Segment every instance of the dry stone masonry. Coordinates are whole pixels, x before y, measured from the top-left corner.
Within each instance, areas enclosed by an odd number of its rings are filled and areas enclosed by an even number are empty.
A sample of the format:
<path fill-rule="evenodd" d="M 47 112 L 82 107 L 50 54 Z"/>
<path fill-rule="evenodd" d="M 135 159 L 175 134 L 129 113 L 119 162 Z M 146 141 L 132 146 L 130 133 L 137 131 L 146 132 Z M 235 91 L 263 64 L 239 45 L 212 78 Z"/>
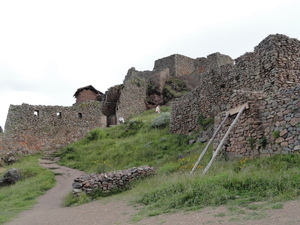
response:
<path fill-rule="evenodd" d="M 292 152 L 299 150 L 299 101 L 300 61 L 300 42 L 296 39 L 292 39 L 284 35 L 277 34 L 269 36 L 261 42 L 258 46 L 254 48 L 254 52 L 248 53 L 236 59 L 234 65 L 230 64 L 221 66 L 219 70 L 211 70 L 200 74 L 202 83 L 196 88 L 189 93 L 179 99 L 173 100 L 171 111 L 171 131 L 175 133 L 188 133 L 197 127 L 197 117 L 201 114 L 207 117 L 215 118 L 215 129 L 221 123 L 226 111 L 236 107 L 245 103 L 249 103 L 249 109 L 243 113 L 238 123 L 230 135 L 227 142 L 224 147 L 229 156 L 242 156 L 253 157 L 261 155 L 267 155 Z M 215 148 L 223 137 L 235 116 L 231 116 L 215 141 Z"/>
<path fill-rule="evenodd" d="M 228 64 L 233 64 L 233 60 L 229 56 L 218 53 L 214 53 L 205 58 L 204 57 L 195 59 L 190 58 L 182 55 L 176 54 L 160 59 L 155 61 L 153 71 L 138 71 L 134 68 L 129 69 L 124 81 L 124 88 L 121 93 L 117 111 L 117 116 L 124 116 L 125 120 L 138 113 L 144 112 L 146 110 L 154 108 L 158 105 L 164 105 L 169 103 L 164 100 L 163 86 L 164 87 L 168 80 L 176 78 L 176 79 L 180 80 L 187 85 L 187 89 L 191 90 L 197 87 L 201 84 L 203 84 L 202 77 L 198 74 L 207 71 L 216 70 L 220 68 L 220 66 Z"/>
<path fill-rule="evenodd" d="M 126 170 L 97 174 L 91 174 L 80 177 L 74 179 L 73 188 L 73 194 L 76 195 L 83 191 L 89 194 L 94 191 L 99 189 L 104 192 L 109 192 L 117 189 L 121 190 L 128 186 L 131 181 L 154 175 L 155 173 L 155 168 L 148 166 L 142 166 L 140 167 L 136 167 Z"/>
<path fill-rule="evenodd" d="M 237 125 L 229 136 L 224 148 L 225 151 L 230 158 L 231 156 L 246 157 L 269 156 L 273 154 L 285 154 L 294 152 L 300 150 L 300 102 L 299 98 L 300 92 L 300 86 L 280 89 L 279 91 L 274 94 L 248 93 L 243 100 L 249 102 L 249 109 L 242 114 Z M 219 143 L 222 137 L 230 125 L 234 117 L 231 117 L 227 122 L 225 126 L 218 135 L 215 142 L 215 146 Z M 224 116 L 224 113 L 215 116 L 216 127 L 220 123 Z M 238 100 L 235 97 L 233 101 Z"/>
<path fill-rule="evenodd" d="M 243 113 L 224 146 L 224 150 L 228 156 L 243 156 L 252 157 L 298 151 L 300 147 L 299 140 L 299 99 L 300 63 L 300 41 L 280 34 L 275 34 L 267 37 L 256 46 L 253 52 L 248 52 L 234 60 L 228 56 L 218 53 L 195 59 L 177 54 L 162 58 L 155 61 L 153 71 L 139 71 L 134 68 L 129 69 L 122 85 L 118 85 L 111 88 L 104 94 L 99 92 L 96 97 L 97 101 L 84 101 L 94 93 L 83 93 L 82 102 L 71 107 L 49 106 L 33 106 L 25 104 L 18 106 L 11 106 L 8 115 L 4 133 L 0 133 L 0 152 L 14 151 L 29 152 L 50 148 L 56 149 L 81 138 L 90 130 L 99 127 L 105 127 L 117 124 L 119 117 L 125 118 L 125 122 L 135 115 L 160 105 L 171 105 L 170 131 L 179 134 L 187 134 L 199 128 L 198 119 L 200 115 L 214 119 L 214 127 L 218 127 L 227 111 L 248 102 L 249 108 Z M 221 130 L 214 143 L 215 148 L 236 116 L 231 115 Z M 181 89 L 177 89 L 180 85 Z"/>
<path fill-rule="evenodd" d="M 82 138 L 91 130 L 100 127 L 106 127 L 106 118 L 102 113 L 100 109 L 100 102 L 96 101 L 87 101 L 70 107 L 56 106 L 28 105 L 30 104 L 14 105 L 10 105 L 10 106 L 5 126 L 5 130 L 0 143 L 0 153 L 12 152 L 29 153 L 45 149 L 58 149 L 70 143 Z"/>

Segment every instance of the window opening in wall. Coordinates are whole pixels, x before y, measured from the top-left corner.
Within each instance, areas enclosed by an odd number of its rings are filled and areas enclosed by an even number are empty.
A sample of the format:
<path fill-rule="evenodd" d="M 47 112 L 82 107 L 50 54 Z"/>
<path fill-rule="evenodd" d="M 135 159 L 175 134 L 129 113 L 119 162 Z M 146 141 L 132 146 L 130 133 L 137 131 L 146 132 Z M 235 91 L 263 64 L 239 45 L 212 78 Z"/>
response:
<path fill-rule="evenodd" d="M 82 119 L 82 113 L 78 113 L 78 118 L 81 119 Z"/>
<path fill-rule="evenodd" d="M 61 112 L 57 112 L 56 115 L 59 120 L 60 118 L 61 120 L 62 116 Z"/>
<path fill-rule="evenodd" d="M 39 117 L 39 110 L 34 110 L 34 115 L 38 117 Z"/>

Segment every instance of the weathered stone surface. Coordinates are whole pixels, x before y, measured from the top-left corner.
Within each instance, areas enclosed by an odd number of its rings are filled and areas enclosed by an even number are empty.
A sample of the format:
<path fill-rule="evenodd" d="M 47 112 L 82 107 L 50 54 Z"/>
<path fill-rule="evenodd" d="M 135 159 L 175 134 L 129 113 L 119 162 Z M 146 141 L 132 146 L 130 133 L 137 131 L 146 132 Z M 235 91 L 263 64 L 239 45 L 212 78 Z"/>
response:
<path fill-rule="evenodd" d="M 196 127 L 198 114 L 201 114 L 207 117 L 214 117 L 216 129 L 224 117 L 225 112 L 245 103 L 249 103 L 249 108 L 243 113 L 236 126 L 229 136 L 224 147 L 225 151 L 230 152 L 234 149 L 235 156 L 242 156 L 251 157 L 281 153 L 284 147 L 284 152 L 289 152 L 295 148 L 293 143 L 299 139 L 296 134 L 300 132 L 299 125 L 300 118 L 299 111 L 300 103 L 299 99 L 300 91 L 299 83 L 300 79 L 300 42 L 296 39 L 292 39 L 284 35 L 277 34 L 268 36 L 256 47 L 253 52 L 247 53 L 236 59 L 234 65 L 224 65 L 217 69 L 200 74 L 201 78 L 199 86 L 184 96 L 172 102 L 171 113 L 171 121 L 170 130 L 175 133 L 188 133 Z M 216 148 L 235 117 L 230 117 L 217 136 L 214 145 Z M 274 139 L 277 131 L 281 138 Z M 289 61 L 285 60 L 288 56 L 292 56 Z M 274 43 L 283 43 L 278 45 Z M 199 113 L 191 113 L 195 111 Z"/>
<path fill-rule="evenodd" d="M 96 189 L 101 189 L 102 191 L 109 192 L 114 189 L 118 189 L 122 190 L 133 180 L 150 176 L 155 174 L 155 168 L 148 166 L 143 166 L 135 168 L 137 167 L 126 170 L 112 172 L 97 174 L 91 174 L 80 177 L 74 179 L 74 183 L 72 184 L 73 190 L 73 194 L 76 195 L 80 192 L 83 191 L 89 194 Z"/>
<path fill-rule="evenodd" d="M 300 74 L 300 40 L 290 38 L 284 35 L 277 34 L 268 36 L 255 47 L 253 52 L 246 53 L 234 60 L 228 56 L 217 53 L 212 54 L 204 58 L 193 59 L 188 57 L 176 54 L 157 60 L 152 71 L 137 71 L 134 67 L 129 70 L 122 85 L 111 88 L 94 107 L 88 106 L 86 110 L 81 112 L 85 105 L 69 107 L 49 106 L 30 106 L 25 104 L 21 106 L 11 106 L 5 132 L 0 134 L 0 153 L 4 151 L 31 152 L 41 149 L 52 148 L 60 148 L 73 141 L 80 139 L 91 129 L 115 124 L 120 116 L 126 119 L 136 114 L 152 108 L 157 104 L 166 103 L 162 92 L 168 80 L 175 78 L 184 82 L 191 91 L 181 97 L 177 96 L 171 103 L 170 131 L 174 133 L 187 134 L 200 127 L 197 121 L 199 114 L 215 119 L 215 130 L 223 119 L 226 112 L 248 102 L 249 108 L 242 115 L 229 137 L 224 147 L 225 151 L 232 152 L 237 156 L 250 156 L 277 154 L 282 152 L 282 145 L 288 145 L 283 152 L 287 152 L 296 147 L 295 141 L 300 140 L 299 132 L 300 112 L 299 90 Z M 226 131 L 234 119 L 232 114 L 216 138 L 214 145 L 217 146 Z M 273 137 L 279 132 L 280 139 Z M 91 116 L 85 118 L 86 114 Z M 100 117 L 104 119 L 99 122 Z"/>
<path fill-rule="evenodd" d="M 0 180 L 0 186 L 7 186 L 15 184 L 15 183 L 21 179 L 21 175 L 19 170 L 15 168 L 11 168 L 13 169 L 8 170 L 3 176 Z"/>
<path fill-rule="evenodd" d="M 57 149 L 82 138 L 91 130 L 100 127 L 106 127 L 106 116 L 103 115 L 100 109 L 100 102 L 96 101 L 90 101 L 74 105 L 69 107 L 57 106 L 27 105 L 29 104 L 15 105 L 10 105 L 10 106 L 5 126 L 5 131 L 3 134 L 2 140 L 0 143 L 0 153 L 4 154 L 7 152 L 16 152 L 29 153 L 45 149 Z"/>

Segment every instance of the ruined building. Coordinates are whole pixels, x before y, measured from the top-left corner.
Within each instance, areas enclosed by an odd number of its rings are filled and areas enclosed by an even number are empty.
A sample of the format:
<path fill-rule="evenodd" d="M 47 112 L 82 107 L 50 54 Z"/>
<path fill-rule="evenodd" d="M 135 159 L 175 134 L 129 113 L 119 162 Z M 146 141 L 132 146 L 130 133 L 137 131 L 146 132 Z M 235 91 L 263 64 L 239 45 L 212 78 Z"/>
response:
<path fill-rule="evenodd" d="M 103 94 L 90 85 L 79 89 L 75 92 L 76 102 L 72 107 L 48 106 L 33 106 L 25 104 L 18 106 L 10 106 L 4 133 L 0 135 L 0 150 L 32 151 L 48 148 L 59 148 L 84 136 L 88 131 L 97 127 L 105 127 L 119 123 L 117 118 L 122 117 L 126 120 L 137 114 L 160 105 L 171 105 L 170 131 L 174 133 L 187 134 L 199 128 L 198 120 L 199 116 L 214 119 L 215 130 L 223 119 L 228 111 L 238 108 L 243 104 L 247 104 L 247 108 L 242 114 L 235 127 L 230 134 L 223 148 L 228 157 L 254 157 L 258 156 L 292 152 L 300 150 L 300 103 L 299 99 L 300 61 L 300 41 L 277 33 L 267 37 L 255 47 L 253 52 L 246 53 L 235 60 L 226 55 L 215 53 L 205 57 L 195 59 L 177 54 L 156 60 L 152 71 L 139 71 L 134 68 L 129 69 L 123 83 L 110 88 Z M 237 114 L 232 114 L 226 121 L 213 143 L 216 148 Z"/>
<path fill-rule="evenodd" d="M 70 107 L 58 106 L 28 105 L 30 104 L 14 105 L 10 105 L 10 106 L 5 126 L 5 132 L 0 135 L 0 153 L 11 152 L 31 153 L 37 151 L 45 149 L 58 149 L 66 145 L 82 138 L 91 130 L 100 127 L 106 127 L 107 123 L 106 115 L 105 117 L 100 109 L 101 102 L 94 100 L 95 96 L 91 93 L 87 94 L 91 88 L 94 92 L 92 85 L 90 89 L 86 88 L 78 89 L 75 94 L 77 97 L 77 103 Z M 101 93 L 97 91 L 96 98 Z"/>
<path fill-rule="evenodd" d="M 103 93 L 94 88 L 92 85 L 88 85 L 90 86 L 81 87 L 83 88 L 78 88 L 74 95 L 72 96 L 76 98 L 76 103 L 80 103 L 86 101 L 96 101 L 100 100 L 103 95 Z"/>
<path fill-rule="evenodd" d="M 197 120 L 199 116 L 214 118 L 216 130 L 228 111 L 247 103 L 248 109 L 244 111 L 235 127 L 231 132 L 223 148 L 228 157 L 248 157 L 265 156 L 273 154 L 284 154 L 300 150 L 300 102 L 299 98 L 300 62 L 300 41 L 280 34 L 275 34 L 267 37 L 255 47 L 253 52 L 246 53 L 234 60 L 228 56 L 217 53 L 212 54 L 205 58 L 194 59 L 177 54 L 155 61 L 153 71 L 138 71 L 132 67 L 128 72 L 124 82 L 124 88 L 121 93 L 117 114 L 126 117 L 142 112 L 157 105 L 166 104 L 171 104 L 171 112 L 170 131 L 174 133 L 188 134 L 199 127 Z M 228 118 L 214 142 L 214 147 L 217 147 L 236 115 L 235 113 Z M 173 98 L 165 100 L 169 90 L 168 84 L 175 86 L 186 86 L 186 91 L 182 96 L 173 94 Z M 173 93 L 177 89 L 173 88 Z"/>
<path fill-rule="evenodd" d="M 247 53 L 236 59 L 234 64 L 227 64 L 198 75 L 201 76 L 199 86 L 179 99 L 172 102 L 171 119 L 171 131 L 177 133 L 188 133 L 197 127 L 197 117 L 201 114 L 207 117 L 215 118 L 215 129 L 220 124 L 227 111 L 243 104 L 248 103 L 249 107 L 241 116 L 237 124 L 230 134 L 226 143 L 224 149 L 228 156 L 239 156 L 254 157 L 258 156 L 293 152 L 300 150 L 300 105 L 299 94 L 300 68 L 300 44 L 299 40 L 290 38 L 284 35 L 276 34 L 278 35 L 270 35 L 255 47 L 253 52 Z M 235 115 L 229 117 L 215 141 L 214 146 L 216 147 L 232 122 Z"/>

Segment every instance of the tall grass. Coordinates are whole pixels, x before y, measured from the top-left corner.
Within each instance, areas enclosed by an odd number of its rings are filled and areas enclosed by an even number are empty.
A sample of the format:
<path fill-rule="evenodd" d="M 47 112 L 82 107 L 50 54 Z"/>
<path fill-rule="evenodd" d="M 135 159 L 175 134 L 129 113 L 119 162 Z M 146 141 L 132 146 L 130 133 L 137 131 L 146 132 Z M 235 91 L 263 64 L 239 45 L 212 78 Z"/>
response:
<path fill-rule="evenodd" d="M 30 156 L 23 158 L 18 162 L 8 167 L 3 168 L 7 170 L 13 167 L 19 169 L 21 172 L 21 180 L 15 184 L 10 186 L 0 187 L 0 224 L 7 222 L 17 215 L 20 212 L 24 210 L 29 209 L 37 202 L 37 198 L 48 190 L 54 186 L 55 182 L 54 174 L 50 171 L 39 166 L 38 159 L 39 156 Z"/>
<path fill-rule="evenodd" d="M 234 204 L 244 207 L 255 201 L 282 201 L 297 198 L 300 194 L 300 156 L 296 154 L 282 155 L 276 155 L 268 158 L 250 159 L 245 158 L 228 161 L 222 156 L 217 159 L 207 174 L 203 177 L 202 172 L 213 154 L 211 148 L 193 175 L 189 173 L 205 145 L 189 141 L 195 138 L 195 134 L 189 136 L 172 134 L 168 131 L 168 124 L 165 119 L 169 108 L 162 107 L 162 114 L 157 114 L 152 110 L 143 113 L 121 125 L 105 129 L 98 129 L 93 131 L 85 138 L 61 150 L 58 154 L 61 158 L 60 162 L 64 165 L 80 169 L 89 172 L 97 173 L 129 168 L 146 164 L 157 168 L 157 176 L 133 183 L 131 190 L 124 194 L 130 196 L 133 202 L 142 204 L 147 215 L 154 215 L 175 210 L 190 209 L 197 209 L 208 206 L 217 206 L 223 204 Z"/>
<path fill-rule="evenodd" d="M 135 189 L 134 202 L 140 203 L 146 206 L 144 210 L 150 215 L 163 213 L 178 209 L 197 209 L 209 206 L 218 206 L 224 204 L 233 204 L 245 207 L 252 202 L 261 201 L 284 201 L 300 197 L 300 191 L 299 187 L 300 183 L 300 171 L 299 167 L 300 155 L 277 155 L 269 158 L 245 160 L 239 160 L 228 162 L 216 162 L 211 172 L 204 176 L 200 173 L 204 170 L 202 169 L 195 174 L 191 175 L 184 173 L 175 173 L 170 176 L 156 177 L 151 180 L 147 180 L 147 183 L 141 184 L 139 189 Z M 151 189 L 146 187 L 151 185 Z"/>
<path fill-rule="evenodd" d="M 163 111 L 167 109 L 162 108 L 162 114 L 155 114 L 153 110 L 144 113 L 130 120 L 124 124 L 104 129 L 97 129 L 90 132 L 85 138 L 80 141 L 70 145 L 56 154 L 61 157 L 60 163 L 66 166 L 68 166 L 89 172 L 105 172 L 129 168 L 144 165 L 148 165 L 159 168 L 170 162 L 177 162 L 178 155 L 195 150 L 199 144 L 189 145 L 187 141 L 193 137 L 182 135 L 175 135 L 168 132 L 169 123 L 165 119 L 167 112 Z M 158 118 L 164 118 L 161 120 Z"/>

